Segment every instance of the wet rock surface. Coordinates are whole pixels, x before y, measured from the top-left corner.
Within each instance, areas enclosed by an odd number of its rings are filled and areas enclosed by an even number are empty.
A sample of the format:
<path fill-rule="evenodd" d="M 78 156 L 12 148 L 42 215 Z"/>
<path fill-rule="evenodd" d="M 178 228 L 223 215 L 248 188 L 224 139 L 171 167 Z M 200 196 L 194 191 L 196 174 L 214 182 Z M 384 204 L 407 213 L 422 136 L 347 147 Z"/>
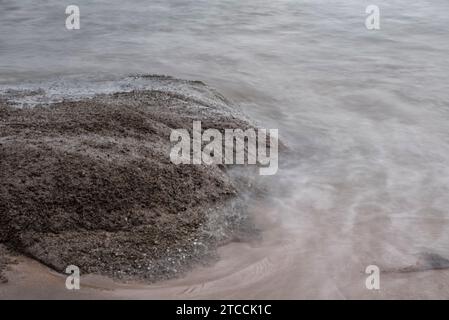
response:
<path fill-rule="evenodd" d="M 244 128 L 250 127 L 249 122 L 235 114 L 228 101 L 200 82 L 183 82 L 169 78 L 156 79 L 168 88 L 181 85 L 185 90 L 180 93 L 175 90 L 147 89 L 98 95 L 76 101 L 70 100 L 38 105 L 31 108 L 18 108 L 5 100 L 0 102 L 0 243 L 18 252 L 31 257 L 62 273 L 68 265 L 80 266 L 81 272 L 102 274 L 121 279 L 142 279 L 154 281 L 175 276 L 200 261 L 213 256 L 215 247 L 243 230 L 251 229 L 251 224 L 235 200 L 238 193 L 235 180 L 228 175 L 227 168 L 219 166 L 175 165 L 169 161 L 171 129 L 191 129 L 193 120 L 201 120 L 203 129 Z M 6 263 L 0 260 L 0 268 Z"/>

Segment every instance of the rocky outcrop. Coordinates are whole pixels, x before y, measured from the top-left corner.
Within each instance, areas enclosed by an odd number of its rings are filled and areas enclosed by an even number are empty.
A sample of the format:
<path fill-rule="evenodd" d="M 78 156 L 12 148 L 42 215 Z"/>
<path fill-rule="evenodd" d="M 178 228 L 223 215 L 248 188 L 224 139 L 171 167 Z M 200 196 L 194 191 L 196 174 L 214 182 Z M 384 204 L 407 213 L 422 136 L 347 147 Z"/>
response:
<path fill-rule="evenodd" d="M 197 261 L 212 254 L 216 245 L 230 236 L 237 226 L 245 225 L 246 219 L 232 203 L 237 193 L 235 185 L 224 166 L 174 165 L 169 158 L 171 129 L 191 128 L 193 120 L 201 120 L 203 128 L 245 128 L 251 125 L 236 113 L 227 100 L 201 83 L 159 78 L 166 88 L 182 86 L 184 90 L 145 89 L 101 95 L 74 101 L 70 100 L 36 106 L 32 108 L 18 108 L 0 101 L 0 242 L 61 272 L 69 265 L 76 265 L 85 273 L 98 273 L 120 278 L 139 277 L 151 281 L 174 276 Z M 217 233 L 211 223 L 210 212 L 223 215 L 223 224 Z"/>

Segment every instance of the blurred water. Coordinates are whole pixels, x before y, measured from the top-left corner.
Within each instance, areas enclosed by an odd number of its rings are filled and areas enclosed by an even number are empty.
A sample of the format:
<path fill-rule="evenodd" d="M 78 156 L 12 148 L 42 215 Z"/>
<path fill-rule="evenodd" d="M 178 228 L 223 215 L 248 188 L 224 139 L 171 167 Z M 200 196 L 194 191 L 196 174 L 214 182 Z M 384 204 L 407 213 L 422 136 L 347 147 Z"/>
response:
<path fill-rule="evenodd" d="M 245 112 L 267 127 L 279 128 L 281 136 L 299 156 L 293 158 L 294 166 L 280 171 L 278 179 L 290 190 L 277 198 L 272 209 L 260 208 L 282 228 L 264 247 L 277 248 L 265 251 L 262 261 L 268 260 L 279 267 L 254 279 L 259 297 L 266 291 L 283 298 L 282 288 L 289 288 L 289 296 L 300 297 L 352 297 L 358 284 L 364 287 L 363 272 L 366 265 L 376 263 L 387 269 L 414 264 L 414 255 L 428 251 L 449 257 L 449 2 L 445 0 L 425 0 L 414 3 L 403 0 L 378 1 L 264 0 L 127 1 L 77 1 L 71 4 L 63 1 L 0 0 L 0 84 L 11 85 L 48 79 L 78 77 L 112 80 L 131 74 L 156 73 L 205 81 L 241 105 Z M 365 7 L 375 3 L 381 8 L 381 30 L 371 32 L 364 27 Z M 81 31 L 65 30 L 65 6 L 79 4 L 81 12 Z M 430 282 L 412 282 L 425 298 L 449 294 L 449 283 L 437 288 Z M 398 296 L 409 296 L 407 289 L 398 289 Z M 314 288 L 307 296 L 304 283 Z M 280 234 L 289 234 L 279 246 Z M 298 279 L 296 288 L 291 281 L 292 277 Z"/>

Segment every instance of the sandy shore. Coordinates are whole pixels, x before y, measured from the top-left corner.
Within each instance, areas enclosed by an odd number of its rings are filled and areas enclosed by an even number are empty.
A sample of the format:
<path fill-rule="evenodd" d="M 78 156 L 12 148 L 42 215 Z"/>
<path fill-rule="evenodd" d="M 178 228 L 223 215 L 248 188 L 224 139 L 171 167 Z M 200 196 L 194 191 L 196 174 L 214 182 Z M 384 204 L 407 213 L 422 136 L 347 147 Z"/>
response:
<path fill-rule="evenodd" d="M 360 262 L 347 270 L 348 276 L 334 279 L 331 266 L 323 266 L 324 270 L 316 270 L 316 254 L 308 255 L 293 255 L 295 243 L 280 234 L 281 230 L 275 227 L 264 231 L 264 241 L 228 244 L 218 249 L 220 260 L 207 266 L 198 267 L 188 272 L 181 278 L 162 281 L 149 285 L 141 282 L 125 283 L 114 282 L 112 279 L 95 275 L 82 275 L 81 290 L 70 291 L 65 288 L 65 275 L 56 272 L 31 259 L 19 257 L 16 264 L 11 265 L 7 275 L 10 282 L 0 285 L 0 299 L 425 299 L 432 298 L 441 299 L 449 296 L 449 270 L 428 270 L 413 272 L 390 272 L 381 274 L 381 290 L 367 290 L 364 285 L 366 276 L 363 271 L 364 265 Z M 317 280 L 317 274 L 321 274 L 321 280 Z"/>

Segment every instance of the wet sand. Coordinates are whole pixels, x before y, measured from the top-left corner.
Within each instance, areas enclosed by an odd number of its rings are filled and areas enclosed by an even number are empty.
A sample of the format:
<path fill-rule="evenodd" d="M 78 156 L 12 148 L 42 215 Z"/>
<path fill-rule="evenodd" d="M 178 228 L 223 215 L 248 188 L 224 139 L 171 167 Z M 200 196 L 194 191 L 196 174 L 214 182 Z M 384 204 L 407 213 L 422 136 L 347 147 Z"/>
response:
<path fill-rule="evenodd" d="M 370 255 L 354 251 L 349 239 L 333 239 L 338 227 L 328 228 L 328 234 L 312 235 L 298 232 L 296 227 L 276 218 L 276 207 L 265 205 L 253 208 L 254 212 L 259 212 L 256 223 L 262 230 L 262 238 L 258 240 L 230 243 L 218 249 L 219 260 L 206 266 L 198 266 L 179 278 L 155 283 L 150 285 L 140 282 L 115 282 L 108 278 L 90 275 L 82 275 L 81 291 L 69 291 L 65 289 L 65 277 L 32 260 L 22 257 L 18 258 L 19 263 L 10 267 L 12 271 L 7 272 L 10 281 L 6 284 L 0 285 L 0 298 L 77 299 L 444 299 L 449 297 L 449 269 L 423 269 L 419 267 L 419 258 L 414 256 L 400 257 L 389 257 L 384 261 L 378 261 L 381 271 L 380 290 L 367 290 L 364 284 L 367 276 L 364 272 L 367 265 L 372 262 Z M 391 269 L 388 265 L 395 265 L 396 269 Z M 317 223 L 316 230 L 322 231 Z"/>
<path fill-rule="evenodd" d="M 183 278 L 160 282 L 152 285 L 133 283 L 126 284 L 114 282 L 110 279 L 97 276 L 83 276 L 80 291 L 70 291 L 65 288 L 65 276 L 51 270 L 35 261 L 22 257 L 18 259 L 19 263 L 11 266 L 11 271 L 7 272 L 9 282 L 0 286 L 0 299 L 427 299 L 431 298 L 442 299 L 449 297 L 449 270 L 431 270 L 413 273 L 395 273 L 381 274 L 381 289 L 371 291 L 366 289 L 364 285 L 366 277 L 361 264 L 347 270 L 348 274 L 342 279 L 335 278 L 331 266 L 327 265 L 317 271 L 315 263 L 317 256 L 306 252 L 295 252 L 294 243 L 280 243 L 276 240 L 265 244 L 233 243 L 219 249 L 220 260 L 211 266 L 198 268 L 190 272 Z M 323 278 L 317 282 L 318 276 Z"/>

